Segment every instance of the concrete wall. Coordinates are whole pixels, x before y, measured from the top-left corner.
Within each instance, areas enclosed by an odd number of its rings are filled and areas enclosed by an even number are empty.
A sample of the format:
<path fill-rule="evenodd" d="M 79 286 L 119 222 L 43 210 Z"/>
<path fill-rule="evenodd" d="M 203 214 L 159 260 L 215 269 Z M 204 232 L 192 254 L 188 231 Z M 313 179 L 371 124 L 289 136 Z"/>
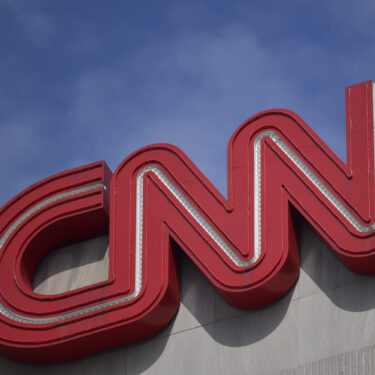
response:
<path fill-rule="evenodd" d="M 375 277 L 356 275 L 347 270 L 333 255 L 305 223 L 301 221 L 299 225 L 301 260 L 301 273 L 298 283 L 285 297 L 271 306 L 254 311 L 239 310 L 227 305 L 184 255 L 180 260 L 181 289 L 182 299 L 180 309 L 175 319 L 167 328 L 151 339 L 67 363 L 49 366 L 33 366 L 16 363 L 0 357 L 0 374 L 142 374 L 290 374 L 375 374 Z M 40 265 L 34 280 L 34 289 L 41 293 L 51 293 L 74 288 L 105 279 L 107 274 L 107 248 L 108 240 L 105 236 L 100 238 L 53 251 Z"/>

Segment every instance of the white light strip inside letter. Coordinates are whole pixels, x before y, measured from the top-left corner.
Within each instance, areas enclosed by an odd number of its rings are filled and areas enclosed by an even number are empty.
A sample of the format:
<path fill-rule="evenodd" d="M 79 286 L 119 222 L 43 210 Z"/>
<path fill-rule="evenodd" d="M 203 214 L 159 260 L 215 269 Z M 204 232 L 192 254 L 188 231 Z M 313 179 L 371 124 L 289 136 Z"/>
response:
<path fill-rule="evenodd" d="M 15 314 L 0 303 L 0 313 L 12 320 L 28 324 L 45 324 L 57 322 L 83 315 L 132 300 L 140 293 L 142 286 L 143 216 L 143 193 L 144 175 L 148 172 L 154 173 L 164 185 L 173 195 L 190 215 L 204 230 L 223 252 L 236 266 L 247 267 L 258 260 L 261 254 L 261 141 L 266 137 L 272 139 L 279 148 L 345 218 L 354 228 L 361 232 L 367 232 L 375 229 L 375 224 L 368 226 L 361 224 L 349 210 L 342 204 L 319 178 L 274 131 L 264 131 L 257 136 L 254 145 L 254 257 L 248 261 L 243 261 L 226 242 L 204 218 L 193 205 L 162 171 L 156 165 L 150 165 L 142 169 L 137 176 L 136 218 L 135 281 L 135 291 L 130 295 L 107 302 L 97 304 L 93 306 L 57 316 L 44 318 L 32 318 Z M 13 223 L 0 240 L 0 250 L 13 231 L 27 218 L 42 208 L 51 203 L 70 196 L 99 188 L 105 188 L 104 184 L 100 183 L 57 195 L 42 202 L 25 213 Z M 375 105 L 375 89 L 374 91 L 374 107 Z"/>

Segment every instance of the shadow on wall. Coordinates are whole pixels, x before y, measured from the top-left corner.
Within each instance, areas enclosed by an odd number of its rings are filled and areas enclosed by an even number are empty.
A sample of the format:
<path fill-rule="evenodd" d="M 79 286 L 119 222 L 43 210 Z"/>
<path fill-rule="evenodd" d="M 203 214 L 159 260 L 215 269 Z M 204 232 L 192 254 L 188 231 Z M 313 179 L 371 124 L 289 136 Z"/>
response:
<path fill-rule="evenodd" d="M 210 335 L 214 340 L 224 345 L 234 347 L 249 345 L 261 340 L 273 331 L 280 323 L 287 312 L 293 294 L 294 288 L 290 291 L 281 299 L 271 305 L 262 308 L 249 310 L 240 309 L 232 306 L 227 303 L 187 256 L 181 251 L 179 251 L 177 257 L 180 268 L 180 276 L 181 302 L 180 311 L 186 309 Z M 234 320 L 227 325 L 230 327 L 234 324 L 239 324 L 242 326 L 235 329 L 225 329 L 223 326 L 227 320 Z M 223 323 L 221 329 L 217 329 L 217 322 Z M 175 320 L 178 326 L 179 315 Z M 243 319 L 235 319 L 241 316 Z M 177 330 L 182 329 L 177 326 Z"/>
<path fill-rule="evenodd" d="M 375 308 L 375 300 L 373 293 L 375 286 L 375 276 L 363 275 L 354 273 L 345 267 L 302 216 L 295 211 L 294 216 L 300 254 L 300 274 L 299 279 L 293 288 L 282 298 L 273 304 L 260 309 L 250 310 L 238 309 L 227 304 L 216 291 L 213 287 L 191 262 L 186 255 L 181 253 L 179 257 L 182 261 L 182 279 L 180 283 L 181 291 L 181 308 L 185 307 L 199 322 L 214 340 L 225 346 L 237 347 L 253 344 L 267 336 L 277 328 L 284 318 L 292 301 L 323 292 L 331 301 L 334 305 L 341 309 L 352 312 L 368 311 Z M 209 295 L 213 295 L 214 316 L 211 323 L 206 320 L 205 306 Z M 235 329 L 230 329 L 232 323 L 228 324 L 229 329 L 217 329 L 217 322 L 223 321 L 233 319 L 233 324 L 241 324 Z M 241 315 L 243 319 L 234 319 Z"/>
<path fill-rule="evenodd" d="M 330 250 L 323 240 L 319 237 L 304 219 L 297 214 L 295 220 L 299 246 L 300 250 L 300 266 L 301 268 L 300 281 L 302 276 L 310 278 L 313 282 L 307 283 L 298 282 L 296 287 L 300 289 L 301 297 L 319 292 L 323 292 L 337 307 L 344 310 L 354 312 L 368 311 L 375 308 L 375 300 L 373 293 L 375 286 L 375 275 L 363 275 L 355 273 L 346 268 Z"/>
<path fill-rule="evenodd" d="M 79 242 L 70 245 L 57 248 L 51 250 L 40 263 L 35 272 L 32 283 L 33 292 L 48 295 L 60 293 L 86 286 L 96 282 L 105 281 L 108 277 L 108 235 L 106 235 Z"/>
<path fill-rule="evenodd" d="M 301 258 L 301 272 L 299 280 L 292 290 L 276 303 L 261 309 L 253 310 L 241 310 L 228 305 L 182 251 L 177 249 L 175 253 L 180 276 L 181 302 L 179 311 L 172 323 L 154 337 L 144 341 L 118 348 L 66 363 L 46 366 L 33 366 L 16 363 L 0 357 L 0 373 L 13 374 L 81 374 L 128 373 L 128 358 L 132 358 L 132 374 L 141 373 L 151 367 L 163 353 L 168 342 L 173 335 L 201 327 L 208 333 L 215 342 L 228 347 L 240 347 L 254 344 L 268 336 L 281 324 L 293 300 L 323 292 L 338 308 L 353 312 L 369 310 L 375 308 L 375 300 L 372 295 L 375 284 L 375 277 L 353 274 L 331 253 L 327 247 L 302 218 L 296 214 L 296 222 Z M 100 238 L 53 251 L 43 260 L 34 277 L 34 288 L 40 288 L 39 292 L 49 292 L 55 276 L 67 272 L 69 268 L 80 272 L 83 276 L 81 282 L 93 282 L 85 273 L 92 273 L 87 266 L 95 264 L 102 270 L 104 276 L 107 271 L 105 260 L 109 237 L 105 236 Z M 75 284 L 66 284 L 65 288 L 75 288 L 83 285 Z"/>

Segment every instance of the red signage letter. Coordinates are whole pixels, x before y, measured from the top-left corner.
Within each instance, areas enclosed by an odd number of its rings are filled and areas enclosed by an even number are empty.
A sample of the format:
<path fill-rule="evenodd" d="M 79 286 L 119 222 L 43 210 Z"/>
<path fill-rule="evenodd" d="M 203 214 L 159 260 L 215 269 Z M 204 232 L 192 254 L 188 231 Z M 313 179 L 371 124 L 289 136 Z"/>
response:
<path fill-rule="evenodd" d="M 283 110 L 266 111 L 249 119 L 238 128 L 230 140 L 228 150 L 228 199 L 222 196 L 180 149 L 173 146 L 161 144 L 143 148 L 126 158 L 112 175 L 104 163 L 97 163 L 55 175 L 32 186 L 14 198 L 0 212 L 0 352 L 9 357 L 24 362 L 41 363 L 62 361 L 148 337 L 161 329 L 172 319 L 179 305 L 179 292 L 170 239 L 174 239 L 228 302 L 238 307 L 249 308 L 268 304 L 283 296 L 293 285 L 299 274 L 299 258 L 290 209 L 293 205 L 327 242 L 339 258 L 352 270 L 363 273 L 375 273 L 375 223 L 373 83 L 367 82 L 347 89 L 346 94 L 347 115 L 347 165 L 343 163 L 296 114 Z M 34 293 L 31 288 L 33 273 L 41 258 L 54 246 L 98 235 L 107 231 L 109 220 L 110 256 L 109 277 L 107 281 L 58 295 L 46 296 Z"/>

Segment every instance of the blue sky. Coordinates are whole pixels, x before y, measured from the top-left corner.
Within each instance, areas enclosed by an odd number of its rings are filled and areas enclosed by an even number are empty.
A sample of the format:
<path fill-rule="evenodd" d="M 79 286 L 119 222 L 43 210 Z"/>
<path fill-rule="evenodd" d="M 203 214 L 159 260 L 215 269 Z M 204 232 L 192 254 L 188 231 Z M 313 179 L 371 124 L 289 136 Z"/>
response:
<path fill-rule="evenodd" d="M 280 107 L 294 110 L 318 133 L 339 156 L 345 160 L 345 124 L 344 87 L 375 78 L 375 2 L 367 0 L 347 1 L 197 1 L 106 1 L 88 0 L 72 1 L 0 0 L 0 205 L 31 184 L 54 173 L 103 159 L 113 170 L 130 153 L 143 146 L 158 142 L 172 143 L 181 148 L 222 192 L 226 195 L 226 149 L 229 138 L 238 125 L 253 114 L 265 109 Z"/>

